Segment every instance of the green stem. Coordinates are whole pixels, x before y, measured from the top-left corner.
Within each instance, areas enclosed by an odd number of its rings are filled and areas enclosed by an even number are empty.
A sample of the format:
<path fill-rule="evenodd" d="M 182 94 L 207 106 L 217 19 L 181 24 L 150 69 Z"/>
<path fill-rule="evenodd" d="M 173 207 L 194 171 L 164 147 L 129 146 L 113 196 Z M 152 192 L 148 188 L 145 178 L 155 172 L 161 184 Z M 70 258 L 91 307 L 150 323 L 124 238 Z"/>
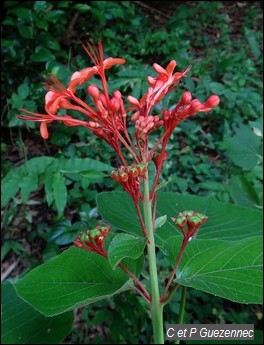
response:
<path fill-rule="evenodd" d="M 154 337 L 154 344 L 164 344 L 163 316 L 163 306 L 160 302 L 160 298 L 158 278 L 155 247 L 155 243 L 153 230 L 152 217 L 152 207 L 151 202 L 149 199 L 149 193 L 148 172 L 146 175 L 146 180 L 144 180 L 144 198 L 143 203 L 144 217 L 145 225 L 148 236 L 148 241 L 147 248 L 148 252 L 149 266 L 151 286 L 151 312 L 152 322 Z"/>
<path fill-rule="evenodd" d="M 186 295 L 187 287 L 183 286 L 182 287 L 182 292 L 181 299 L 180 310 L 178 320 L 178 324 L 182 324 L 183 322 L 185 309 L 186 299 Z M 180 340 L 179 339 L 175 341 L 175 344 L 180 344 Z"/>

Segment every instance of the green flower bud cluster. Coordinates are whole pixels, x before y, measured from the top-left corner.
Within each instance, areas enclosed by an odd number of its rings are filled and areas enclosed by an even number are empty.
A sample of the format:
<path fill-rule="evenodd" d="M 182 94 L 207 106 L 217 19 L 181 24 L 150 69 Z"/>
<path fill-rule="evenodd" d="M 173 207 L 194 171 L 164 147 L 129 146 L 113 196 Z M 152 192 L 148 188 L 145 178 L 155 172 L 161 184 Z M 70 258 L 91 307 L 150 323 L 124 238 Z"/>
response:
<path fill-rule="evenodd" d="M 110 228 L 106 226 L 102 226 L 98 225 L 94 229 L 90 230 L 86 230 L 85 232 L 81 232 L 78 237 L 74 242 L 74 245 L 77 247 L 82 248 L 86 250 L 95 252 L 101 255 L 107 256 L 104 247 L 104 242 L 105 238 L 109 232 Z"/>
<path fill-rule="evenodd" d="M 205 215 L 196 211 L 188 210 L 184 210 L 183 212 L 179 212 L 177 218 L 171 218 L 175 225 L 180 229 L 184 236 L 184 238 L 188 239 L 195 236 L 196 235 L 198 231 L 200 226 L 207 221 L 208 217 Z M 187 230 L 185 226 L 185 225 L 187 225 Z"/>

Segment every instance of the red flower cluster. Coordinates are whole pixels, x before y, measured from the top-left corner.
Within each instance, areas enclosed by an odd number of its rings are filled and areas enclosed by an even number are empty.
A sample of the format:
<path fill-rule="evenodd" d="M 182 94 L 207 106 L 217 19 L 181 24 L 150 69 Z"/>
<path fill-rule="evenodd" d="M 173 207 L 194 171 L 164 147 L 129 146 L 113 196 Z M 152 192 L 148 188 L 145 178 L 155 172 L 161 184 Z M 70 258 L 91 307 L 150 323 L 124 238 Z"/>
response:
<path fill-rule="evenodd" d="M 167 109 L 163 109 L 162 116 L 164 123 L 164 127 L 165 131 L 168 130 L 172 132 L 175 128 L 182 120 L 194 115 L 199 112 L 208 112 L 218 105 L 220 101 L 219 97 L 215 95 L 210 96 L 205 103 L 201 103 L 198 99 L 192 99 L 191 93 L 187 91 L 183 93 L 180 101 L 171 112 Z"/>
<path fill-rule="evenodd" d="M 128 146 L 127 141 L 131 143 L 131 139 L 128 135 L 126 125 L 126 113 L 121 94 L 117 89 L 112 98 L 108 94 L 105 71 L 116 64 L 124 64 L 126 60 L 119 58 L 108 58 L 104 60 L 102 44 L 98 43 L 98 49 L 92 46 L 88 43 L 89 49 L 84 48 L 94 63 L 96 65 L 73 73 L 67 88 L 60 83 L 55 76 L 51 75 L 46 85 L 48 89 L 45 99 L 45 108 L 46 114 L 35 113 L 21 109 L 32 116 L 20 115 L 18 117 L 25 120 L 41 122 L 40 131 L 43 138 L 47 139 L 49 135 L 47 125 L 54 121 L 61 121 L 68 126 L 83 126 L 91 130 L 94 134 L 107 142 L 118 154 L 122 162 L 125 163 L 120 147 L 119 141 Z M 101 79 L 103 93 L 94 85 L 90 85 L 87 90 L 93 101 L 95 108 L 82 101 L 76 94 L 76 87 L 89 80 L 94 75 L 99 75 Z M 77 111 L 85 115 L 89 121 L 76 119 L 69 115 L 56 115 L 60 109 L 73 110 Z"/>
<path fill-rule="evenodd" d="M 77 239 L 72 243 L 76 246 L 76 247 L 84 249 L 88 251 L 92 251 L 96 253 L 105 257 L 107 257 L 107 252 L 105 251 L 104 244 L 105 238 L 108 234 L 110 230 L 111 229 L 107 226 L 103 226 L 97 225 L 95 229 L 91 230 L 86 230 L 85 232 L 81 232 Z"/>
<path fill-rule="evenodd" d="M 130 166 L 122 166 L 117 170 L 112 171 L 111 176 L 112 179 L 119 182 L 122 186 L 125 191 L 131 196 L 135 203 L 137 202 L 139 197 L 141 198 L 140 187 L 142 177 L 143 178 L 145 178 L 145 175 L 147 171 L 147 165 L 145 164 L 133 164 Z"/>
<path fill-rule="evenodd" d="M 215 95 L 210 96 L 204 104 L 197 99 L 193 99 L 190 92 L 184 92 L 179 103 L 172 110 L 164 109 L 161 116 L 151 113 L 154 106 L 161 101 L 166 94 L 175 88 L 182 78 L 185 77 L 191 66 L 181 72 L 174 72 L 177 63 L 173 60 L 164 68 L 154 62 L 153 67 L 157 74 L 156 78 L 148 75 L 147 80 L 150 86 L 147 91 L 140 100 L 128 95 L 127 99 L 131 106 L 126 110 L 121 93 L 118 89 L 110 96 L 108 92 L 105 71 L 117 64 L 125 64 L 125 59 L 111 57 L 104 59 L 103 48 L 100 41 L 97 48 L 88 43 L 88 48 L 83 47 L 95 65 L 75 72 L 71 76 L 67 87 L 65 87 L 57 80 L 55 76 L 51 76 L 47 84 L 48 91 L 45 98 L 45 114 L 34 113 L 23 109 L 28 115 L 20 115 L 19 118 L 32 121 L 41 122 L 40 129 L 41 134 L 44 139 L 48 139 L 48 130 L 47 125 L 55 121 L 61 121 L 68 126 L 83 126 L 91 130 L 94 134 L 108 143 L 116 152 L 123 166 L 128 170 L 128 165 L 122 151 L 124 146 L 135 164 L 150 163 L 160 145 L 159 158 L 153 158 L 157 168 L 157 173 L 151 195 L 153 197 L 163 163 L 167 157 L 166 146 L 172 133 L 182 120 L 194 115 L 198 112 L 208 112 L 219 104 L 219 97 Z M 123 167 L 118 173 L 119 182 L 123 184 L 124 189 L 130 191 L 130 195 L 139 195 L 138 176 L 134 177 L 133 181 Z M 101 88 L 93 84 L 88 86 L 87 92 L 91 99 L 93 104 L 89 105 L 77 96 L 77 87 L 88 81 L 95 75 L 99 76 L 101 80 Z M 163 126 L 163 133 L 150 151 L 148 144 L 148 138 L 150 133 Z M 131 138 L 127 129 L 127 110 L 133 111 L 131 121 L 135 123 L 135 143 Z M 57 115 L 60 109 L 77 111 L 85 116 L 87 120 L 75 119 L 69 115 Z M 131 192 L 134 187 L 137 192 Z"/>
<path fill-rule="evenodd" d="M 208 217 L 205 215 L 197 212 L 185 210 L 185 211 L 179 213 L 177 218 L 171 218 L 174 223 L 181 231 L 184 237 L 184 240 L 189 240 L 194 237 L 197 233 L 201 225 L 207 221 Z M 185 229 L 185 225 L 187 225 L 187 230 Z"/>

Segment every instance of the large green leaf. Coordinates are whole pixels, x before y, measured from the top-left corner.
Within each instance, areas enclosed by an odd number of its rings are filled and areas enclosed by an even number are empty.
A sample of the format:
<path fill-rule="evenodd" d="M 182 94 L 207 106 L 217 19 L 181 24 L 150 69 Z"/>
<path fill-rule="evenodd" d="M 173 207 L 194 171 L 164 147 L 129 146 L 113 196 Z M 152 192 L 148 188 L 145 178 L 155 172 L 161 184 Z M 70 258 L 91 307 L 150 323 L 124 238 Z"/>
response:
<path fill-rule="evenodd" d="M 247 207 L 255 207 L 260 204 L 260 201 L 257 193 L 254 187 L 254 186 L 245 176 L 240 174 L 239 176 L 233 175 L 231 175 L 230 183 L 229 187 L 231 195 L 236 204 Z"/>
<path fill-rule="evenodd" d="M 259 160 L 259 155 L 261 155 L 261 138 L 255 135 L 249 126 L 240 126 L 236 131 L 234 136 L 230 138 L 226 138 L 227 143 L 228 145 L 227 152 L 235 164 L 241 167 L 249 170 L 253 168 L 257 164 Z"/>
<path fill-rule="evenodd" d="M 98 210 L 106 222 L 108 222 L 112 225 L 117 228 L 125 231 L 134 235 L 144 237 L 136 214 L 136 210 L 132 200 L 128 194 L 124 192 L 102 192 L 96 196 Z"/>
<path fill-rule="evenodd" d="M 261 236 L 263 227 L 262 220 L 262 214 L 260 211 L 226 203 L 220 202 L 212 197 L 201 197 L 189 195 L 183 195 L 171 193 L 160 193 L 159 196 L 157 208 L 157 217 L 162 215 L 167 214 L 168 220 L 165 225 L 156 230 L 157 243 L 161 243 L 169 237 L 174 235 L 178 231 L 170 219 L 171 217 L 175 217 L 179 212 L 187 209 L 196 210 L 208 216 L 208 220 L 201 228 L 198 233 L 197 238 L 202 239 L 225 240 L 234 241 L 246 238 L 250 238 L 256 236 Z"/>
<path fill-rule="evenodd" d="M 202 197 L 172 193 L 161 192 L 158 194 L 157 211 L 157 217 L 167 215 L 167 220 L 164 225 L 156 229 L 155 233 L 157 246 L 162 246 L 163 242 L 168 238 L 179 234 L 179 232 L 173 223 L 170 218 L 175 216 L 181 211 L 188 209 L 193 209 L 205 214 L 209 217 L 207 222 L 203 225 L 197 236 L 200 239 L 236 240 L 262 235 L 262 215 L 260 211 L 220 202 L 211 197 Z M 104 192 L 97 195 L 97 202 L 99 212 L 106 221 L 115 227 L 138 236 L 143 236 L 137 217 L 135 208 L 131 199 L 125 192 Z"/>
<path fill-rule="evenodd" d="M 8 283 L 4 283 L 2 286 L 1 296 L 2 294 L 2 321 L 1 344 L 58 344 L 68 335 L 71 330 L 73 321 L 73 311 L 69 312 L 50 318 L 45 317 L 34 309 L 28 304 L 18 297 L 12 284 Z"/>
<path fill-rule="evenodd" d="M 126 234 L 118 234 L 118 235 L 114 237 L 110 244 L 108 248 L 108 259 L 111 266 L 111 267 L 115 269 L 118 264 L 125 258 L 138 259 L 143 252 L 146 244 L 146 239 L 133 236 Z"/>
<path fill-rule="evenodd" d="M 60 255 L 33 270 L 14 285 L 19 296 L 40 312 L 46 316 L 53 316 L 75 308 L 89 304 L 110 296 L 118 292 L 128 289 L 128 275 L 119 268 L 113 271 L 107 259 L 99 255 L 75 247 L 71 247 Z"/>
<path fill-rule="evenodd" d="M 222 241 L 194 239 L 189 242 L 186 248 L 182 259 L 176 273 L 176 281 L 185 286 L 192 287 L 235 302 L 244 303 L 262 303 L 262 237 L 253 237 L 253 238 L 236 241 Z M 164 252 L 168 255 L 168 259 L 173 267 L 177 259 L 181 243 L 179 238 L 174 237 L 168 239 L 164 244 Z"/>

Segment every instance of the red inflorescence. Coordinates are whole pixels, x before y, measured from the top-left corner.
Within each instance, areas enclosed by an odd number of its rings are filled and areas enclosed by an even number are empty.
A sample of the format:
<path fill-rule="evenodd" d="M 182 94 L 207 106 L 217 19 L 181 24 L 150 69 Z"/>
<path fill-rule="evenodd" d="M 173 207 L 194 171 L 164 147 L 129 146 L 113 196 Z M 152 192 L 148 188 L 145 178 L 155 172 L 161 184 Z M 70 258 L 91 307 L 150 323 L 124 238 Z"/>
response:
<path fill-rule="evenodd" d="M 133 164 L 130 166 L 122 166 L 117 170 L 112 171 L 111 176 L 112 179 L 120 183 L 125 191 L 130 195 L 135 202 L 137 201 L 140 196 L 140 184 L 143 177 L 143 180 L 146 176 L 147 169 L 147 165 L 145 164 Z"/>
<path fill-rule="evenodd" d="M 76 247 L 84 249 L 88 251 L 91 251 L 96 253 L 105 257 L 107 257 L 107 252 L 106 252 L 104 247 L 105 239 L 108 234 L 110 230 L 110 226 L 102 226 L 98 225 L 92 230 L 86 230 L 85 232 L 81 232 L 78 237 L 73 243 Z"/>

